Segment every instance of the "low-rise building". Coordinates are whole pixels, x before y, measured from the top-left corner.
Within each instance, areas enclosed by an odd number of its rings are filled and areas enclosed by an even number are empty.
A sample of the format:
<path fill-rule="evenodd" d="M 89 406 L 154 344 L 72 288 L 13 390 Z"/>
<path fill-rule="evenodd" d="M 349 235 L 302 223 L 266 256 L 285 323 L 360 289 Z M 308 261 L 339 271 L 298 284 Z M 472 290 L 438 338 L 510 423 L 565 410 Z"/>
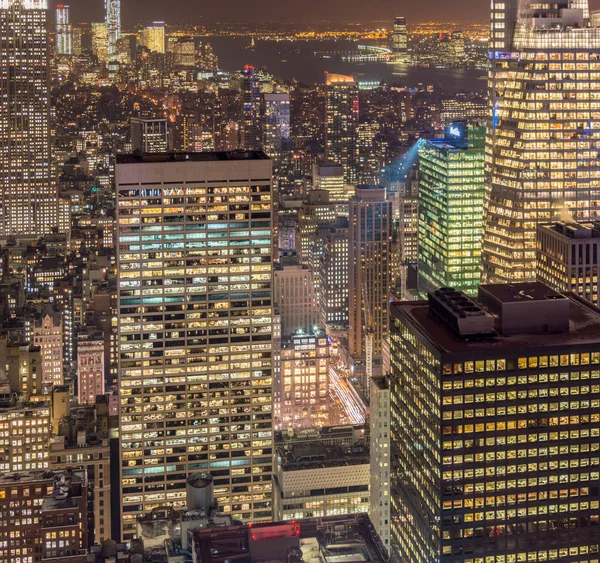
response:
<path fill-rule="evenodd" d="M 294 519 L 344 515 L 369 511 L 369 495 L 370 473 L 368 428 L 362 426 L 348 427 L 328 427 L 321 429 L 301 430 L 290 435 L 286 432 L 276 433 L 277 466 L 274 487 L 274 519 L 290 520 Z"/>

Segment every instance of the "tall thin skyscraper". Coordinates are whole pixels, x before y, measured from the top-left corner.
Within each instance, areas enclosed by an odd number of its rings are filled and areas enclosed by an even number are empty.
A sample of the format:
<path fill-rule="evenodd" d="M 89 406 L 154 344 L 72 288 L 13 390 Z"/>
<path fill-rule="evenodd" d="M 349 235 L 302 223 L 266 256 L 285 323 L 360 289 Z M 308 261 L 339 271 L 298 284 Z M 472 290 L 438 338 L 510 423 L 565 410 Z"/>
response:
<path fill-rule="evenodd" d="M 69 18 L 69 6 L 60 4 L 56 8 L 56 51 L 58 55 L 73 55 L 72 42 L 72 30 Z"/>
<path fill-rule="evenodd" d="M 357 178 L 358 150 L 359 98 L 357 85 L 353 77 L 336 74 L 326 73 L 326 152 L 327 158 L 343 166 L 346 183 L 355 183 Z"/>
<path fill-rule="evenodd" d="M 407 62 L 408 56 L 408 50 L 407 27 L 405 17 L 396 16 L 394 20 L 392 42 L 392 51 L 394 59 L 394 62 Z"/>
<path fill-rule="evenodd" d="M 389 299 L 391 259 L 392 200 L 387 198 L 386 189 L 378 186 L 357 186 L 356 196 L 350 200 L 349 221 L 349 351 L 354 358 L 364 357 L 366 353 L 366 331 L 373 330 L 373 357 L 381 357 L 381 344 L 388 331 L 389 321 Z"/>
<path fill-rule="evenodd" d="M 106 63 L 108 60 L 108 28 L 106 23 L 102 22 L 95 22 L 91 24 L 92 44 L 92 51 L 100 63 Z"/>
<path fill-rule="evenodd" d="M 160 506 L 184 507 L 186 502 L 185 478 L 192 472 L 207 471 L 213 475 L 215 497 L 225 513 L 243 521 L 270 521 L 272 513 L 273 432 L 273 376 L 272 205 L 271 162 L 264 153 L 238 151 L 230 153 L 182 153 L 163 155 L 117 157 L 118 314 L 122 529 L 123 538 L 131 538 L 136 532 L 136 516 Z"/>
<path fill-rule="evenodd" d="M 247 150 L 257 150 L 261 148 L 262 143 L 260 113 L 261 108 L 260 91 L 258 79 L 255 75 L 254 66 L 246 65 L 243 71 L 242 85 L 243 109 L 243 148 Z"/>
<path fill-rule="evenodd" d="M 289 93 L 266 93 L 264 97 L 263 132 L 263 149 L 273 160 L 277 169 L 281 164 L 282 154 L 286 143 L 290 138 L 290 97 Z"/>
<path fill-rule="evenodd" d="M 50 232 L 58 223 L 58 192 L 52 168 L 50 125 L 48 16 L 47 0 L 0 0 L 0 36 L 2 40 L 0 51 L 0 233 L 2 236 L 20 234 L 41 234 Z"/>
<path fill-rule="evenodd" d="M 106 21 L 108 36 L 108 44 L 107 42 L 108 56 L 109 60 L 114 60 L 117 56 L 117 43 L 121 36 L 121 9 L 120 0 L 105 0 L 106 16 Z"/>
<path fill-rule="evenodd" d="M 536 223 L 550 221 L 561 208 L 570 208 L 578 220 L 596 217 L 600 210 L 600 171 L 598 167 L 598 147 L 600 127 L 596 100 L 600 75 L 600 28 L 590 26 L 588 0 L 535 3 L 531 0 L 492 0 L 490 93 L 492 112 L 486 147 L 487 174 L 483 258 L 483 280 L 490 282 L 512 282 L 536 279 Z"/>

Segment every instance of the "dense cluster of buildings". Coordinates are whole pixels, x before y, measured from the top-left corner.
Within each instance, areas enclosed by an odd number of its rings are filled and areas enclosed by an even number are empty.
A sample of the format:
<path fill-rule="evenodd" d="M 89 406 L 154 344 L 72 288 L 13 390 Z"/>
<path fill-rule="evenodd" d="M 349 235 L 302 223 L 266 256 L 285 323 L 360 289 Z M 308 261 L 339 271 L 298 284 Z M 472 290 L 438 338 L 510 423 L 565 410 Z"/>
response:
<path fill-rule="evenodd" d="M 79 27 L 70 20 L 69 6 L 58 5 L 53 30 L 45 0 L 0 0 L 0 173 L 0 560 L 21 563 L 190 563 L 226 561 L 461 563 L 598 563 L 600 555 L 600 311 L 597 307 L 600 242 L 597 101 L 600 97 L 599 18 L 583 0 L 562 0 L 549 4 L 512 0 L 492 1 L 490 93 L 448 94 L 434 87 L 364 86 L 353 76 L 327 72 L 321 84 L 287 83 L 250 64 L 236 72 L 222 72 L 210 44 L 188 27 L 183 34 L 159 20 L 132 32 L 122 31 L 119 0 L 107 0 L 105 21 Z M 472 39 L 459 31 L 433 38 L 410 38 L 405 17 L 394 18 L 388 63 L 462 67 L 476 59 Z"/>

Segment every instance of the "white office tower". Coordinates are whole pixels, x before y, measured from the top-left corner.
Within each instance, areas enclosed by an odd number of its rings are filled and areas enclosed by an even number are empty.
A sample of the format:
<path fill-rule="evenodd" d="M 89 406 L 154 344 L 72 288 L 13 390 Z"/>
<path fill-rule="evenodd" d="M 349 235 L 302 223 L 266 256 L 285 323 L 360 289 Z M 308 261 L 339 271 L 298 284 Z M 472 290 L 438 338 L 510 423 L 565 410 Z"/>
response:
<path fill-rule="evenodd" d="M 369 517 L 389 554 L 390 546 L 390 420 L 391 414 L 389 377 L 372 377 L 370 384 L 370 505 Z"/>
<path fill-rule="evenodd" d="M 536 223 L 550 221 L 562 208 L 569 208 L 577 219 L 597 218 L 600 206 L 600 168 L 599 164 L 600 112 L 600 28 L 590 26 L 587 0 L 540 3 L 529 0 L 492 0 L 490 89 L 492 112 L 486 148 L 486 184 L 485 227 L 483 246 L 483 280 L 495 283 L 536 280 Z"/>
<path fill-rule="evenodd" d="M 117 157 L 118 314 L 122 533 L 126 540 L 136 533 L 136 517 L 159 506 L 185 507 L 187 475 L 199 471 L 210 472 L 214 478 L 214 495 L 225 514 L 247 522 L 270 521 L 272 514 L 273 430 L 272 348 L 273 344 L 271 162 L 263 152 L 217 152 Z"/>
<path fill-rule="evenodd" d="M 65 55 L 69 56 L 73 54 L 72 39 L 72 28 L 69 19 L 69 6 L 60 4 L 56 8 L 56 51 L 58 55 Z"/>
<path fill-rule="evenodd" d="M 107 51 L 109 60 L 116 60 L 118 53 L 117 45 L 121 35 L 121 9 L 120 0 L 105 0 L 106 16 L 105 22 L 107 27 Z"/>
<path fill-rule="evenodd" d="M 58 224 L 58 192 L 52 168 L 50 124 L 49 72 L 48 15 L 46 0 L 0 0 L 0 34 L 2 41 L 0 54 L 0 236 L 23 234 L 37 235 L 47 233 Z"/>

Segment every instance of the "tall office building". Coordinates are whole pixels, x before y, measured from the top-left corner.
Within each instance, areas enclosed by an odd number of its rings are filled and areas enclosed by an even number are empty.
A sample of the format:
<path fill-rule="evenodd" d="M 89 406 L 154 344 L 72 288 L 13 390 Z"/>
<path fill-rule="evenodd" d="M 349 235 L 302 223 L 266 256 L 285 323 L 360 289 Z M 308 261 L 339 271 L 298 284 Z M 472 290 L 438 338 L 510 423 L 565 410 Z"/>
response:
<path fill-rule="evenodd" d="M 325 78 L 326 100 L 326 154 L 328 159 L 343 166 L 344 170 L 344 178 L 347 183 L 355 183 L 358 176 L 358 135 L 359 113 L 359 100 L 358 87 L 353 77 L 336 74 L 326 73 Z"/>
<path fill-rule="evenodd" d="M 274 167 L 276 171 L 281 165 L 283 152 L 290 139 L 290 97 L 289 93 L 266 93 L 263 97 L 264 102 L 263 119 L 263 148 L 266 153 L 274 162 Z"/>
<path fill-rule="evenodd" d="M 288 337 L 299 329 L 309 332 L 315 325 L 319 325 L 320 317 L 312 270 L 308 266 L 299 264 L 296 259 L 283 264 L 274 271 L 274 302 L 279 308 L 281 334 Z"/>
<path fill-rule="evenodd" d="M 138 151 L 142 153 L 165 153 L 168 149 L 168 127 L 166 118 L 144 118 L 132 117 L 130 121 L 130 130 L 132 151 Z"/>
<path fill-rule="evenodd" d="M 225 513 L 243 521 L 270 521 L 272 512 L 273 428 L 272 344 L 273 340 L 271 161 L 261 152 L 235 152 L 227 153 L 178 153 L 166 155 L 126 156 L 117 157 L 118 306 L 121 486 L 122 490 L 122 534 L 126 539 L 135 534 L 137 516 L 160 506 L 185 507 L 187 475 L 196 471 L 209 471 L 214 477 L 214 495 Z"/>
<path fill-rule="evenodd" d="M 600 222 L 580 223 L 559 221 L 557 222 L 537 225 L 537 241 L 536 274 L 537 280 L 558 291 L 568 291 L 576 294 L 596 305 L 600 302 L 600 297 L 598 279 L 598 268 L 600 256 Z"/>
<path fill-rule="evenodd" d="M 95 22 L 91 24 L 91 31 L 92 51 L 94 55 L 100 63 L 106 63 L 108 60 L 108 27 L 106 23 L 102 22 Z"/>
<path fill-rule="evenodd" d="M 257 150 L 261 148 L 262 143 L 260 113 L 261 113 L 261 103 L 259 82 L 253 66 L 247 65 L 243 69 L 241 88 L 243 107 L 242 147 L 246 150 Z"/>
<path fill-rule="evenodd" d="M 114 60 L 117 58 L 118 50 L 117 46 L 118 42 L 121 37 L 121 7 L 120 0 L 105 0 L 106 17 L 105 21 L 107 28 L 107 54 L 109 60 Z"/>
<path fill-rule="evenodd" d="M 69 6 L 60 4 L 56 8 L 56 51 L 58 55 L 73 55 L 72 40 L 72 28 L 69 19 Z"/>
<path fill-rule="evenodd" d="M 327 336 L 321 329 L 311 326 L 309 330 L 298 330 L 290 335 L 283 335 L 280 353 L 280 364 L 278 390 L 280 400 L 277 406 L 280 415 L 279 426 L 282 430 L 304 428 L 310 428 L 329 425 L 330 409 L 329 382 L 329 344 Z"/>
<path fill-rule="evenodd" d="M 390 549 L 390 510 L 391 506 L 390 493 L 390 408 L 390 391 L 389 378 L 385 376 L 371 378 L 370 401 L 370 508 L 369 512 L 371 520 L 388 553 Z"/>
<path fill-rule="evenodd" d="M 394 18 L 392 41 L 392 50 L 394 62 L 404 63 L 408 61 L 408 43 L 406 19 L 403 17 L 398 16 Z"/>
<path fill-rule="evenodd" d="M 343 201 L 348 199 L 351 192 L 346 190 L 346 184 L 344 180 L 344 169 L 341 165 L 334 162 L 322 161 L 312 165 L 312 175 L 313 189 L 318 190 L 325 190 L 329 192 L 331 201 Z"/>
<path fill-rule="evenodd" d="M 480 285 L 478 302 L 449 288 L 436 291 L 427 301 L 393 304 L 391 328 L 391 551 L 403 561 L 488 562 L 548 561 L 578 563 L 598 561 L 600 497 L 600 415 L 600 310 L 573 294 L 562 295 L 539 283 Z"/>
<path fill-rule="evenodd" d="M 357 186 L 356 196 L 350 200 L 349 235 L 349 352 L 355 359 L 364 357 L 366 352 L 365 343 L 366 330 L 373 330 L 373 357 L 380 357 L 382 340 L 388 334 L 389 316 L 389 301 L 391 254 L 392 204 L 388 197 L 385 188 L 374 186 Z"/>
<path fill-rule="evenodd" d="M 45 234 L 58 225 L 58 191 L 53 172 L 53 160 L 51 151 L 49 77 L 48 13 L 46 0 L 0 0 L 0 34 L 2 41 L 0 52 L 0 154 L 0 232 L 2 236 L 21 234 Z"/>
<path fill-rule="evenodd" d="M 419 152 L 418 225 L 418 260 L 419 292 L 423 295 L 440 287 L 450 286 L 474 295 L 479 285 L 482 236 L 483 227 L 485 126 L 455 122 L 446 127 L 444 140 L 426 140 Z"/>
<path fill-rule="evenodd" d="M 149 51 L 160 53 L 165 53 L 165 25 L 163 21 L 156 21 L 150 26 L 144 28 L 142 36 L 142 43 Z"/>
<path fill-rule="evenodd" d="M 600 170 L 597 163 L 597 143 L 600 136 L 600 125 L 594 100 L 600 74 L 597 52 L 600 48 L 600 27 L 588 27 L 589 13 L 587 0 L 538 3 L 533 0 L 492 0 L 491 50 L 492 56 L 489 86 L 492 115 L 486 146 L 487 165 L 485 223 L 483 250 L 483 280 L 491 282 L 512 282 L 535 279 L 536 260 L 535 241 L 537 222 L 549 222 L 565 205 L 581 220 L 598 215 L 599 206 Z"/>
<path fill-rule="evenodd" d="M 348 278 L 349 256 L 349 226 L 347 217 L 337 217 L 335 223 L 325 230 L 322 242 L 322 251 L 319 262 L 319 299 L 323 325 L 338 326 L 346 326 L 348 322 Z"/>

